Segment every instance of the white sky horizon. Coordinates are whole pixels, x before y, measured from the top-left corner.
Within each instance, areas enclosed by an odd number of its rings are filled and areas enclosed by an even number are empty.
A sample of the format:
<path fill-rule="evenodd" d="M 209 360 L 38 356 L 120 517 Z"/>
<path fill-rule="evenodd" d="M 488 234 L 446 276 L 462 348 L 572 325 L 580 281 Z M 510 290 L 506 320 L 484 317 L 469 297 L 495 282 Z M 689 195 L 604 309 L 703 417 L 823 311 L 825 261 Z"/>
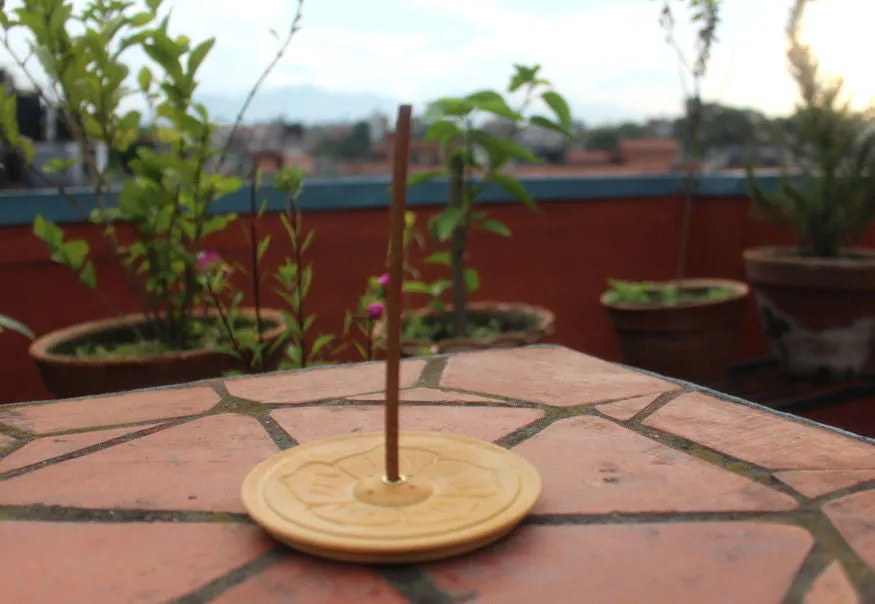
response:
<path fill-rule="evenodd" d="M 543 73 L 573 106 L 616 105 L 631 119 L 676 116 L 681 112 L 682 92 L 675 55 L 666 43 L 659 22 L 660 0 L 547 0 L 538 7 L 527 0 L 305 0 L 303 25 L 284 59 L 266 83 L 264 90 L 291 85 L 311 85 L 324 90 L 349 93 L 371 93 L 419 105 L 435 97 L 505 86 L 514 62 L 542 64 Z M 726 0 L 711 67 L 704 83 L 703 100 L 756 109 L 772 116 L 790 113 L 797 94 L 786 66 L 784 28 L 792 0 Z M 201 93 L 234 96 L 247 92 L 279 44 L 268 32 L 289 26 L 295 0 L 166 0 L 164 6 L 173 8 L 172 29 L 197 41 L 216 35 L 217 43 L 201 70 Z M 829 74 L 843 75 L 859 109 L 875 99 L 875 77 L 870 76 L 871 60 L 860 50 L 875 17 L 875 2 L 858 0 L 819 0 L 809 6 L 803 32 Z M 675 3 L 683 39 L 692 54 L 692 33 L 683 4 Z M 0 49 L 0 63 L 10 63 L 4 49 Z M 587 115 L 574 116 L 587 123 Z"/>

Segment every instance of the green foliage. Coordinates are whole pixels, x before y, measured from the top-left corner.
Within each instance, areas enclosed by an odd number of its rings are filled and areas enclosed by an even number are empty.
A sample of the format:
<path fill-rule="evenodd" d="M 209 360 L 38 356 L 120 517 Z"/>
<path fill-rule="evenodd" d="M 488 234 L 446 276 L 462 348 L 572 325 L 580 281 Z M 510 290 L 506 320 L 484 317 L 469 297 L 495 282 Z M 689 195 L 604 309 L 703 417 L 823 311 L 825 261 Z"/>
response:
<path fill-rule="evenodd" d="M 223 159 L 214 139 L 215 126 L 204 107 L 193 101 L 201 68 L 216 41 L 210 38 L 197 44 L 184 35 L 170 34 L 169 16 L 158 18 L 159 1 L 96 0 L 78 4 L 67 0 L 22 0 L 15 9 L 0 7 L 3 44 L 31 81 L 38 82 L 27 59 L 18 57 L 9 42 L 10 31 L 25 35 L 40 69 L 47 74 L 50 85 L 37 89 L 45 102 L 58 108 L 79 149 L 98 204 L 88 218 L 123 269 L 153 332 L 164 345 L 184 349 L 194 337 L 199 322 L 191 313 L 205 301 L 207 279 L 202 278 L 197 259 L 204 237 L 224 229 L 236 218 L 232 215 L 210 216 L 208 212 L 215 198 L 240 189 L 242 180 L 228 177 L 213 169 Z M 88 243 L 80 240 L 65 240 L 62 228 L 38 216 L 33 225 L 35 234 L 46 244 L 54 260 L 72 269 L 83 283 L 92 288 L 98 285 Z M 19 151 L 29 165 L 33 161 L 33 144 L 18 132 L 15 117 L 16 98 L 0 90 L 0 136 L 7 146 Z M 110 168 L 125 165 L 131 174 L 117 193 L 112 186 Z M 115 224 L 128 224 L 135 236 L 127 246 L 118 241 Z M 109 150 L 110 160 L 105 168 L 99 167 L 94 150 L 99 144 Z M 137 96 L 145 100 L 149 116 L 125 108 Z M 42 170 L 47 174 L 70 168 L 72 162 L 55 160 Z M 141 145 L 131 154 L 144 131 L 156 144 L 155 150 Z M 83 205 L 75 194 L 61 190 L 81 212 Z M 131 64 L 147 62 L 134 74 Z"/>
<path fill-rule="evenodd" d="M 32 340 L 35 337 L 32 331 L 25 325 L 7 316 L 0 314 L 0 334 L 5 330 L 14 331 Z"/>
<path fill-rule="evenodd" d="M 290 340 L 283 368 L 302 368 L 314 365 L 324 364 L 332 350 L 335 339 L 335 335 L 320 333 L 314 337 L 310 335 L 316 315 L 305 310 L 305 303 L 313 281 L 313 266 L 305 260 L 305 256 L 314 238 L 314 231 L 304 233 L 302 213 L 295 207 L 295 202 L 300 193 L 303 179 L 303 172 L 294 168 L 285 168 L 278 173 L 277 187 L 286 192 L 289 197 L 288 212 L 281 217 L 293 252 L 275 272 L 274 279 L 279 286 L 274 290 L 285 300 L 289 310 L 284 314 L 290 335 Z"/>
<path fill-rule="evenodd" d="M 807 0 L 796 0 L 790 19 L 787 32 L 790 43 L 788 57 L 792 73 L 800 92 L 800 99 L 794 112 L 790 135 L 785 139 L 791 165 L 801 172 L 801 176 L 784 173 L 779 190 L 772 195 L 761 188 L 750 165 L 746 172 L 755 210 L 761 217 L 791 226 L 796 232 L 800 253 L 823 257 L 840 256 L 843 246 L 855 244 L 875 217 L 875 132 L 872 111 L 856 112 L 851 109 L 849 100 L 842 100 L 843 81 L 839 79 L 830 80 L 821 75 L 818 61 L 809 47 L 799 41 L 799 29 Z"/>
<path fill-rule="evenodd" d="M 429 104 L 426 114 L 429 126 L 425 136 L 426 140 L 439 142 L 446 162 L 442 170 L 413 176 L 408 183 L 412 185 L 442 176 L 450 178 L 451 195 L 446 209 L 432 218 L 428 229 L 437 245 L 449 243 L 451 250 L 447 255 L 452 274 L 451 278 L 457 324 L 463 327 L 467 292 L 476 290 L 480 279 L 475 272 L 465 268 L 467 234 L 472 228 L 503 236 L 510 236 L 510 230 L 499 222 L 489 218 L 487 212 L 476 208 L 487 184 L 491 183 L 500 187 L 532 210 L 538 210 L 535 201 L 523 185 L 505 170 L 514 162 L 534 163 L 540 161 L 531 151 L 515 142 L 515 136 L 522 127 L 531 126 L 546 128 L 571 137 L 572 119 L 570 109 L 564 98 L 552 89 L 550 82 L 540 77 L 540 66 L 515 65 L 515 71 L 511 78 L 505 95 L 493 90 L 481 90 L 465 96 L 440 98 Z M 490 119 L 510 129 L 508 136 L 498 136 L 484 127 L 484 119 Z M 417 284 L 421 290 L 433 293 L 439 288 L 434 284 Z M 533 113 L 532 106 L 537 103 L 551 115 Z M 522 98 L 517 106 L 512 106 L 510 99 L 516 93 Z"/>
<path fill-rule="evenodd" d="M 604 299 L 609 303 L 639 306 L 674 306 L 685 303 L 716 301 L 732 298 L 735 294 L 734 290 L 720 287 L 698 288 L 687 288 L 679 287 L 676 283 L 660 284 L 645 281 L 637 282 L 614 280 L 609 280 L 609 289 Z"/>

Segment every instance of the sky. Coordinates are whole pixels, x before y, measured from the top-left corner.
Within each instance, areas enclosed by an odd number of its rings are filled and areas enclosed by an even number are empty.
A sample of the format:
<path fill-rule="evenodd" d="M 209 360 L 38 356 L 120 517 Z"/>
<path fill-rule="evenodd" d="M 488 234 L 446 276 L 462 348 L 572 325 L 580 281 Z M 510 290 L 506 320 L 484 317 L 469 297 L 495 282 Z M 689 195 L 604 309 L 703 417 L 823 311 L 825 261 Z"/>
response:
<path fill-rule="evenodd" d="M 609 105 L 627 117 L 674 115 L 680 111 L 682 90 L 676 57 L 666 43 L 659 22 L 660 0 L 366 0 L 305 0 L 302 28 L 281 63 L 266 84 L 266 88 L 307 84 L 331 91 L 376 93 L 400 101 L 420 103 L 436 97 L 504 86 L 514 63 L 541 63 L 543 73 L 574 106 Z M 703 88 L 706 100 L 757 108 L 771 115 L 788 113 L 794 104 L 796 90 L 786 71 L 784 27 L 792 0 L 725 0 L 718 44 Z M 268 31 L 288 28 L 296 0 L 165 0 L 173 9 L 173 29 L 196 40 L 216 35 L 218 43 L 202 69 L 201 91 L 212 94 L 237 94 L 247 91 L 279 45 Z M 809 7 L 803 34 L 819 55 L 827 73 L 844 75 L 859 107 L 875 98 L 875 73 L 867 40 L 875 17 L 875 2 L 868 0 L 818 0 Z M 681 2 L 677 2 L 682 44 L 692 52 L 692 34 Z"/>

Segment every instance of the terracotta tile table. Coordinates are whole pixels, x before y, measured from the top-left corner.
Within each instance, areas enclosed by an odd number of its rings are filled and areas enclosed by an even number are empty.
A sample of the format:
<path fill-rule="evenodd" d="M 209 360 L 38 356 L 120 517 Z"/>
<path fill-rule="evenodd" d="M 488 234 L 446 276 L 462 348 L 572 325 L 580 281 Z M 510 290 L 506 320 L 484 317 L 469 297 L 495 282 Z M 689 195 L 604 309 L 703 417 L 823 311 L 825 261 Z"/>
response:
<path fill-rule="evenodd" d="M 322 562 L 278 546 L 247 519 L 238 497 L 239 484 L 253 465 L 282 448 L 326 436 L 380 429 L 384 366 L 367 364 L 227 380 L 99 398 L 0 407 L 0 602 L 317 602 L 567 602 L 778 603 L 875 602 L 875 447 L 863 439 L 617 366 L 561 348 L 547 346 L 404 362 L 402 427 L 453 432 L 510 446 L 538 466 L 546 487 L 541 502 L 522 527 L 496 546 L 461 558 L 415 567 L 363 567 Z"/>

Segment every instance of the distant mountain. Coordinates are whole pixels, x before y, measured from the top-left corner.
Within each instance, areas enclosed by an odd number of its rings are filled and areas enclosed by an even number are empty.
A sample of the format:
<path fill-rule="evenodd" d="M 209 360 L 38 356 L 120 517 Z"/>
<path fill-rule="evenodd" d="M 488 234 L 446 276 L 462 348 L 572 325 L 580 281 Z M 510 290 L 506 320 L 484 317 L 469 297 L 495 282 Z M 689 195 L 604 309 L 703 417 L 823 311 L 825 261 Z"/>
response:
<path fill-rule="evenodd" d="M 392 117 L 397 110 L 398 101 L 375 93 L 349 93 L 324 90 L 308 85 L 300 85 L 260 91 L 252 103 L 246 115 L 246 122 L 265 122 L 281 117 L 290 122 L 302 122 L 306 124 L 352 121 L 369 117 L 377 110 Z M 591 126 L 607 123 L 645 119 L 645 115 L 627 108 L 618 103 L 604 102 L 576 102 L 570 99 L 574 117 Z M 197 100 L 205 104 L 214 120 L 228 122 L 235 118 L 244 101 L 245 95 L 225 95 L 205 94 L 198 96 Z"/>
<path fill-rule="evenodd" d="M 632 110 L 618 103 L 606 102 L 579 102 L 569 99 L 574 119 L 581 121 L 588 127 L 594 127 L 609 124 L 616 124 L 627 121 L 640 122 L 652 117 L 643 112 Z"/>
<path fill-rule="evenodd" d="M 291 122 L 302 122 L 308 124 L 329 122 L 350 121 L 365 118 L 379 110 L 391 116 L 398 106 L 394 100 L 376 94 L 333 92 L 306 85 L 301 85 L 260 91 L 251 104 L 246 115 L 246 122 L 263 122 L 282 117 Z M 196 99 L 207 107 L 212 118 L 218 121 L 231 121 L 235 118 L 245 99 L 245 95 L 215 95 L 203 94 Z"/>

